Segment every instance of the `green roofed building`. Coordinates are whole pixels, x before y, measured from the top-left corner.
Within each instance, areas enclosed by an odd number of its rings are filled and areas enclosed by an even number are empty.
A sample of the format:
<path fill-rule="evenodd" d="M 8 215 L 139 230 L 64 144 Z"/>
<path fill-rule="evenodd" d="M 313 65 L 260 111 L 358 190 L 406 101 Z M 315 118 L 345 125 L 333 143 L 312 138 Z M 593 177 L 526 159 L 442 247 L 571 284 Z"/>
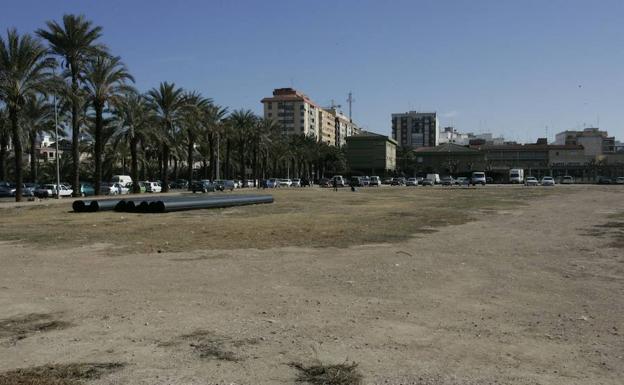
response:
<path fill-rule="evenodd" d="M 359 134 L 351 136 L 346 138 L 346 157 L 350 170 L 355 173 L 360 173 L 370 175 L 382 175 L 396 170 L 396 150 L 397 142 L 387 136 L 364 131 Z"/>

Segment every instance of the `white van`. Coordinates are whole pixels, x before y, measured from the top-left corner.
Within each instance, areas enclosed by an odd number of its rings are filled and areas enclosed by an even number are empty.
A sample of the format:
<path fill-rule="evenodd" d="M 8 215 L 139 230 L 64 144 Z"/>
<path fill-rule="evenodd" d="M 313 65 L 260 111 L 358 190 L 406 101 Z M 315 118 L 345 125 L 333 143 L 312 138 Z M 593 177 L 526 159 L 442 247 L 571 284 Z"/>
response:
<path fill-rule="evenodd" d="M 433 181 L 434 184 L 440 184 L 440 178 L 439 174 L 427 174 L 425 179 L 427 179 Z"/>
<path fill-rule="evenodd" d="M 509 174 L 509 179 L 510 183 L 515 184 L 520 184 L 524 183 L 524 170 L 522 169 L 512 168 L 514 169 L 510 169 Z"/>
<path fill-rule="evenodd" d="M 112 183 L 118 183 L 124 187 L 130 187 L 132 184 L 132 178 L 128 175 L 114 175 L 112 178 Z"/>
<path fill-rule="evenodd" d="M 480 184 L 484 186 L 486 185 L 486 176 L 484 172 L 473 172 L 472 175 L 471 179 L 471 183 L 473 186 L 477 184 Z"/>

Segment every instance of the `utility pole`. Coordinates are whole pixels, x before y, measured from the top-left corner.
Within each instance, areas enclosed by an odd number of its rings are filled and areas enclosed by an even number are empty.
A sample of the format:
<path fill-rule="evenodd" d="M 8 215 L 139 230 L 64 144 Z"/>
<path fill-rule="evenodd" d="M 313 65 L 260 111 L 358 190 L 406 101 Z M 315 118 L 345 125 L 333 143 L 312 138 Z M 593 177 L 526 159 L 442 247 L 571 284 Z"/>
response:
<path fill-rule="evenodd" d="M 56 170 L 56 191 L 57 199 L 60 199 L 60 169 L 59 150 L 59 146 L 58 141 L 59 143 L 58 122 L 57 101 L 56 92 L 54 92 L 54 105 L 55 127 L 55 148 Z M 55 71 L 53 71 L 53 75 L 55 76 Z"/>
<path fill-rule="evenodd" d="M 349 120 L 352 121 L 352 103 L 355 102 L 355 101 L 352 96 L 352 92 L 349 92 L 348 95 L 347 101 L 349 105 Z"/>

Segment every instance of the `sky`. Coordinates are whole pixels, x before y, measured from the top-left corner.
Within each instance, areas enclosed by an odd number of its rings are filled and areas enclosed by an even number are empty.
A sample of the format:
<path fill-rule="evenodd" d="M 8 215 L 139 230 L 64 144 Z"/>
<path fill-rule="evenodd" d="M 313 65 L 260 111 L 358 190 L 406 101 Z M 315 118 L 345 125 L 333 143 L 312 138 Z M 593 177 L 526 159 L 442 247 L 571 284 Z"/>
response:
<path fill-rule="evenodd" d="M 598 126 L 624 141 L 624 1 L 618 0 L 376 0 L 255 1 L 127 0 L 87 1 L 1 0 L 0 31 L 4 36 L 7 28 L 17 28 L 20 33 L 31 33 L 50 20 L 60 20 L 64 13 L 82 14 L 104 28 L 102 42 L 124 61 L 135 78 L 137 88 L 145 92 L 165 80 L 196 91 L 233 110 L 243 108 L 262 114 L 261 98 L 271 95 L 273 88 L 293 87 L 305 93 L 320 105 L 339 104 L 347 111 L 347 94 L 353 92 L 353 120 L 366 130 L 390 135 L 391 114 L 412 110 L 437 112 L 441 126 L 453 125 L 459 132 L 492 133 L 521 142 L 534 142 L 538 136 L 554 139 L 554 134 L 564 130 Z"/>

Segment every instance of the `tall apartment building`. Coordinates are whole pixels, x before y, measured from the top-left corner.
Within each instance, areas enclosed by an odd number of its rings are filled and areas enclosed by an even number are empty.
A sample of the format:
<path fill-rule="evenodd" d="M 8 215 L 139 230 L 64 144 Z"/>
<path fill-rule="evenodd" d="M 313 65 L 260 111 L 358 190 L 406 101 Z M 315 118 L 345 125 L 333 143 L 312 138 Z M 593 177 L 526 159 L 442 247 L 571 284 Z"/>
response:
<path fill-rule="evenodd" d="M 360 133 L 360 130 L 356 124 L 354 123 L 336 107 L 330 107 L 325 109 L 333 114 L 335 118 L 335 145 L 342 148 L 346 143 L 346 138 Z"/>
<path fill-rule="evenodd" d="M 273 90 L 273 96 L 262 99 L 265 119 L 274 119 L 283 129 L 283 133 L 287 135 L 304 134 L 330 145 L 340 147 L 346 144 L 346 137 L 358 134 L 360 131 L 356 124 L 335 107 L 321 108 L 305 94 L 292 88 L 281 88 Z"/>
<path fill-rule="evenodd" d="M 392 114 L 392 138 L 401 146 L 407 146 L 415 148 L 424 147 L 436 147 L 439 143 L 439 132 L 437 115 L 435 112 L 431 113 L 421 113 L 414 111 Z"/>
<path fill-rule="evenodd" d="M 273 96 L 262 99 L 261 101 L 264 107 L 264 117 L 267 119 L 272 119 L 279 123 L 283 130 L 284 134 L 302 134 L 311 136 L 318 140 L 321 138 L 319 109 L 322 109 L 306 95 L 292 88 L 281 88 L 273 90 Z"/>
<path fill-rule="evenodd" d="M 319 119 L 320 141 L 329 145 L 336 146 L 336 126 L 335 115 L 329 111 L 322 109 L 318 109 Z"/>

